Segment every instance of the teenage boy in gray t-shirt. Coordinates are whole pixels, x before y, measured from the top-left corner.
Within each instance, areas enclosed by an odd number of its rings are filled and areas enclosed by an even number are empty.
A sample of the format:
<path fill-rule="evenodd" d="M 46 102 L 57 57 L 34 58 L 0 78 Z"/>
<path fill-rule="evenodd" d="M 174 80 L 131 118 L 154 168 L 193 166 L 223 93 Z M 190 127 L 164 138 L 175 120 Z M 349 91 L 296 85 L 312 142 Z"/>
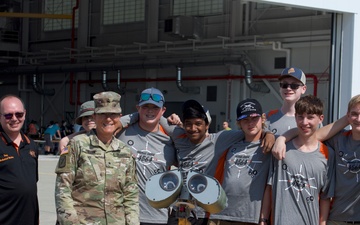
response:
<path fill-rule="evenodd" d="M 129 116 L 125 116 L 121 118 L 121 123 L 126 126 L 116 135 L 119 139 L 129 146 L 135 159 L 136 165 L 136 172 L 138 181 L 139 191 L 140 225 L 163 224 L 167 224 L 168 216 L 168 209 L 164 208 L 158 209 L 151 206 L 148 202 L 145 192 L 145 186 L 148 179 L 155 174 L 169 170 L 171 166 L 177 164 L 176 152 L 171 139 L 163 129 L 159 122 L 166 109 L 164 105 L 165 103 L 165 99 L 161 91 L 152 87 L 146 89 L 141 92 L 139 101 L 136 107 L 138 111 L 136 114 L 138 118 L 132 118 Z"/>
<path fill-rule="evenodd" d="M 325 225 L 330 208 L 331 181 L 333 178 L 333 164 L 334 159 L 333 150 L 329 150 L 327 146 L 318 141 L 315 133 L 319 125 L 323 120 L 323 104 L 319 98 L 309 95 L 299 99 L 295 106 L 295 119 L 299 133 L 298 137 L 286 143 L 286 158 L 279 160 L 273 160 L 271 175 L 268 184 L 272 186 L 273 224 L 279 225 L 298 224 L 308 225 L 309 224 L 318 224 Z"/>
<path fill-rule="evenodd" d="M 269 221 L 270 211 L 271 187 L 266 185 L 268 178 L 271 158 L 271 154 L 262 152 L 260 145 L 261 138 L 265 124 L 265 115 L 259 102 L 254 99 L 246 99 L 239 103 L 237 109 L 237 124 L 245 134 L 244 139 L 234 144 L 219 158 L 214 158 L 211 164 L 217 164 L 216 173 L 215 177 L 219 180 L 228 198 L 228 207 L 219 213 L 210 215 L 210 225 L 233 224 L 244 224 L 248 225 L 252 224 L 267 225 Z"/>
<path fill-rule="evenodd" d="M 283 101 L 281 108 L 272 110 L 266 113 L 266 122 L 267 128 L 271 131 L 277 136 L 281 135 L 286 131 L 296 127 L 295 116 L 295 108 L 294 108 L 296 101 L 298 101 L 301 95 L 305 93 L 307 88 L 306 83 L 306 77 L 304 73 L 301 69 L 294 67 L 289 67 L 291 68 L 286 68 L 281 72 L 281 76 L 279 78 L 280 89 L 279 91 Z"/>
<path fill-rule="evenodd" d="M 360 154 L 360 95 L 356 95 L 349 101 L 348 106 L 347 114 L 335 122 L 321 128 L 316 132 L 318 140 L 322 141 L 327 140 L 327 144 L 331 146 L 335 152 L 335 180 L 333 180 L 335 186 L 332 195 L 332 201 L 330 213 L 328 218 L 327 225 L 335 225 L 360 224 L 360 216 L 359 212 L 360 206 L 360 178 L 359 174 L 360 162 L 359 158 Z M 291 130 L 278 138 L 274 147 L 273 152 L 274 156 L 279 159 L 285 158 L 284 148 L 283 146 L 284 140 L 289 140 L 296 136 L 297 132 Z M 341 130 L 350 123 L 352 130 Z"/>
<path fill-rule="evenodd" d="M 209 111 L 198 102 L 194 100 L 188 100 L 183 105 L 182 112 L 183 126 L 165 126 L 168 121 L 160 121 L 173 140 L 177 150 L 179 165 L 179 169 L 184 172 L 192 170 L 212 176 L 214 175 L 216 164 L 212 162 L 213 158 L 217 158 L 221 154 L 234 143 L 244 139 L 244 135 L 242 131 L 228 130 L 224 130 L 217 133 L 207 133 L 211 120 Z M 204 212 L 205 211 L 198 207 L 195 210 L 197 218 L 193 217 L 189 218 L 191 224 L 202 225 L 208 224 L 207 223 L 208 214 Z M 271 147 L 273 143 L 274 135 L 269 132 L 264 141 L 264 149 Z M 175 211 L 174 210 L 168 221 L 168 225 L 178 224 Z"/>

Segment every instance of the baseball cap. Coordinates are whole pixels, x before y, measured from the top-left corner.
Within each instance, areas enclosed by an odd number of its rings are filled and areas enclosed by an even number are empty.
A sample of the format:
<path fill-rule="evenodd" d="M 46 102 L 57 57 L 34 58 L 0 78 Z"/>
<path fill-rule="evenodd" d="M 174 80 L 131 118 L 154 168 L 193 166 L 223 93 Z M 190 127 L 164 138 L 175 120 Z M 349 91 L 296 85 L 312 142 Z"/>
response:
<path fill-rule="evenodd" d="M 205 122 L 207 119 L 208 124 L 212 123 L 211 122 L 211 118 L 209 110 L 202 105 L 198 102 L 195 100 L 189 100 L 185 102 L 182 107 L 183 117 L 187 109 L 191 108 L 194 109 L 200 113 L 204 115 Z"/>
<path fill-rule="evenodd" d="M 117 93 L 115 92 L 109 91 L 107 92 L 102 92 L 95 95 L 93 97 L 95 104 L 95 108 L 94 112 L 97 113 L 121 113 L 122 111 L 120 106 L 120 102 L 121 96 Z"/>
<path fill-rule="evenodd" d="M 262 108 L 260 104 L 257 100 L 253 99 L 245 99 L 238 104 L 237 109 L 237 121 L 244 119 L 248 117 L 254 117 L 261 116 L 263 113 Z"/>
<path fill-rule="evenodd" d="M 286 77 L 292 77 L 298 80 L 304 84 L 305 86 L 306 82 L 306 77 L 304 73 L 301 69 L 294 67 L 288 67 L 290 68 L 286 68 L 281 72 L 281 76 L 279 77 L 279 81 L 280 80 Z"/>
<path fill-rule="evenodd" d="M 155 105 L 160 108 L 162 108 L 164 103 L 165 103 L 165 99 L 161 91 L 155 88 L 151 87 L 151 88 L 146 89 L 141 92 L 139 101 L 138 105 L 141 106 L 147 104 L 151 104 Z"/>
<path fill-rule="evenodd" d="M 89 116 L 94 114 L 95 107 L 95 103 L 92 99 L 91 101 L 84 102 L 80 107 L 80 109 L 78 115 L 80 115 L 76 118 L 75 123 L 79 125 L 82 125 L 82 117 Z"/>

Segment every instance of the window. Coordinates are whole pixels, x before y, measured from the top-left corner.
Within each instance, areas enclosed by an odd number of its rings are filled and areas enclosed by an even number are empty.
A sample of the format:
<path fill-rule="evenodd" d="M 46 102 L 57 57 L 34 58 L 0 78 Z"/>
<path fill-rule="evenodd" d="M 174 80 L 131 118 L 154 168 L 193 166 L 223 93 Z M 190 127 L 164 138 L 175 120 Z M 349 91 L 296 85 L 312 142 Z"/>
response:
<path fill-rule="evenodd" d="M 256 7 L 255 8 L 259 10 L 266 10 L 272 8 L 279 8 L 282 6 L 268 4 L 264 3 L 256 3 Z"/>
<path fill-rule="evenodd" d="M 45 2 L 44 9 L 44 13 L 47 14 L 72 14 L 72 10 L 73 8 L 76 4 L 76 0 L 46 0 Z M 71 19 L 45 19 L 43 20 L 44 24 L 44 31 L 53 31 L 58 30 L 71 29 L 72 23 Z M 79 26 L 78 25 L 78 10 L 76 10 L 75 21 L 75 27 Z"/>
<path fill-rule="evenodd" d="M 274 69 L 281 69 L 286 68 L 286 57 L 275 57 L 274 62 Z"/>
<path fill-rule="evenodd" d="M 173 15 L 176 16 L 178 15 L 199 16 L 218 14 L 222 14 L 223 12 L 223 0 L 174 0 L 173 5 Z"/>
<path fill-rule="evenodd" d="M 105 25 L 125 23 L 141 21 L 144 21 L 145 17 L 145 0 L 104 0 L 103 20 L 103 24 Z"/>

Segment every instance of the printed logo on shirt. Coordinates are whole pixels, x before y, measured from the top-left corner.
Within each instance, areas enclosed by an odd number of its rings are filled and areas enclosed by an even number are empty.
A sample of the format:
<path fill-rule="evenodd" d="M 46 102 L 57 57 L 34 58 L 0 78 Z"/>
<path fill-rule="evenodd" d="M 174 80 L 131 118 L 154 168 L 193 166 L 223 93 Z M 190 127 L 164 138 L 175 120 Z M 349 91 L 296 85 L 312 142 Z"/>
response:
<path fill-rule="evenodd" d="M 30 150 L 29 153 L 33 158 L 36 158 L 36 154 L 34 150 Z"/>
<path fill-rule="evenodd" d="M 163 160 L 161 160 L 161 157 L 157 157 L 157 155 L 161 155 L 164 154 L 160 151 L 154 150 L 152 151 L 148 150 L 149 145 L 147 141 L 145 147 L 146 149 L 144 150 L 140 149 L 136 149 L 134 142 L 135 141 L 130 140 L 127 142 L 129 146 L 131 146 L 133 158 L 135 158 L 136 161 L 143 165 L 142 172 L 143 170 L 143 174 L 145 174 L 146 168 L 148 165 L 152 165 L 156 167 L 158 167 L 157 163 L 158 164 L 165 164 L 167 163 Z"/>
<path fill-rule="evenodd" d="M 6 154 L 0 155 L 0 163 L 14 158 L 13 156 L 9 156 L 9 155 L 5 153 Z"/>
<path fill-rule="evenodd" d="M 262 164 L 263 163 L 262 161 L 252 160 L 255 155 L 258 153 L 248 154 L 245 152 L 237 152 L 235 148 L 230 151 L 234 154 L 233 155 L 228 161 L 230 165 L 229 164 L 229 169 L 233 168 L 231 167 L 235 167 L 238 169 L 238 173 L 237 178 L 239 178 L 241 174 L 241 172 L 245 167 L 247 170 L 247 174 L 253 178 L 258 174 L 256 167 L 258 164 Z M 233 153 L 236 152 L 238 153 Z"/>
<path fill-rule="evenodd" d="M 186 172 L 191 170 L 194 171 L 201 173 L 203 173 L 203 171 L 201 167 L 205 164 L 206 166 L 207 162 L 208 161 L 205 161 L 201 162 L 197 160 L 197 157 L 193 158 L 194 157 L 185 157 L 181 159 L 180 158 L 179 167 L 181 170 Z M 200 157 L 202 156 L 197 156 Z"/>
<path fill-rule="evenodd" d="M 350 156 L 352 155 L 344 154 L 344 152 L 340 150 L 339 155 L 343 163 L 338 163 L 338 166 L 344 169 L 341 169 L 344 174 L 351 173 L 356 175 L 356 182 L 358 183 L 360 179 L 359 175 L 360 171 L 360 159 L 356 157 L 356 152 L 353 153 L 353 157 Z M 350 159 L 351 158 L 353 159 Z"/>
<path fill-rule="evenodd" d="M 307 195 L 306 199 L 308 203 L 312 202 L 315 200 L 313 195 L 311 193 L 310 189 L 317 189 L 316 185 L 316 181 L 314 177 L 310 178 L 308 178 L 304 176 L 302 171 L 303 165 L 300 165 L 298 172 L 292 173 L 287 170 L 288 166 L 284 163 L 281 168 L 286 171 L 287 177 L 289 179 L 283 180 L 279 180 L 279 182 L 283 182 L 286 183 L 286 188 L 283 190 L 287 191 L 294 190 L 296 195 L 296 200 L 299 201 L 300 197 L 303 193 Z M 314 186 L 310 184 L 314 182 Z"/>

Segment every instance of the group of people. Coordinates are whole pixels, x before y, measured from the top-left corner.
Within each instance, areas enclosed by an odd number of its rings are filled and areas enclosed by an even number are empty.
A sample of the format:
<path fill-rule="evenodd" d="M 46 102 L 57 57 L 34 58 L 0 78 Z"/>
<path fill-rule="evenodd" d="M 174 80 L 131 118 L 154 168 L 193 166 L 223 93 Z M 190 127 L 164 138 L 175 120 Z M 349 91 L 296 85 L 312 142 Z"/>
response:
<path fill-rule="evenodd" d="M 167 224 L 178 224 L 179 210 L 175 205 L 170 208 L 155 209 L 148 202 L 145 191 L 146 182 L 152 176 L 169 170 L 174 166 L 185 175 L 190 171 L 196 171 L 216 178 L 221 184 L 227 196 L 228 204 L 223 211 L 211 215 L 198 206 L 194 210 L 195 214 L 189 216 L 188 220 L 193 224 L 229 225 L 272 224 L 324 224 L 333 225 L 360 224 L 360 196 L 359 173 L 360 137 L 360 95 L 350 99 L 347 115 L 334 123 L 322 127 L 323 105 L 320 99 L 311 95 L 300 97 L 306 92 L 306 76 L 300 69 L 293 67 L 283 70 L 279 79 L 283 104 L 281 108 L 264 113 L 261 104 L 255 99 L 246 99 L 240 102 L 236 109 L 236 122 L 239 129 L 225 129 L 217 133 L 207 132 L 211 121 L 209 110 L 196 100 L 184 101 L 181 116 L 162 117 L 166 110 L 164 94 L 156 88 L 148 88 L 142 91 L 134 113 L 122 116 L 119 94 L 109 91 L 96 94 L 92 100 L 81 105 L 76 123 L 83 127 L 83 131 L 64 137 L 59 144 L 60 155 L 56 170 L 55 204 L 58 224 L 140 224 L 144 225 Z M 26 110 L 20 98 L 10 95 L 0 99 L 0 133 L 2 137 L 0 167 L 7 175 L 0 180 L 0 224 L 39 224 L 39 211 L 36 192 L 38 153 L 32 140 L 22 133 L 21 128 L 24 122 Z M 342 131 L 350 123 L 352 130 Z"/>
<path fill-rule="evenodd" d="M 58 153 L 57 144 L 54 144 L 54 140 L 59 140 L 63 138 L 72 133 L 72 129 L 68 126 L 66 121 L 62 120 L 61 124 L 60 126 L 58 122 L 50 121 L 49 125 L 45 128 L 43 132 L 41 132 L 40 128 L 35 120 L 31 120 L 31 121 L 28 125 L 26 132 L 27 135 L 31 138 L 35 140 L 43 138 L 45 141 L 44 148 L 45 154 L 49 154 L 51 153 L 55 155 Z"/>

